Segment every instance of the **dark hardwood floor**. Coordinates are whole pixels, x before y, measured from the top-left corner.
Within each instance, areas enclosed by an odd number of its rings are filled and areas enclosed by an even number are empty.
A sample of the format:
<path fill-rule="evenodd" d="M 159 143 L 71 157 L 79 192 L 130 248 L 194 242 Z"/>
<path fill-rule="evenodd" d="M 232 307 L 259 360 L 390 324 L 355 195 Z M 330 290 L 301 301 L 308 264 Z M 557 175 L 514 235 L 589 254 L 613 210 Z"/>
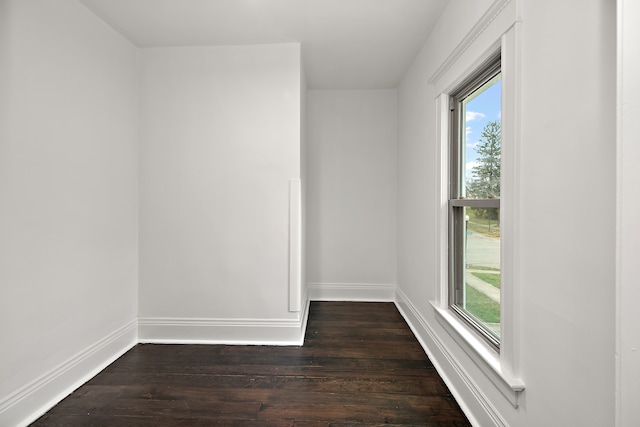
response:
<path fill-rule="evenodd" d="M 139 344 L 36 421 L 32 426 L 210 426 L 214 425 L 297 426 L 349 426 L 372 425 L 433 426 L 466 426 L 470 425 L 394 305 L 388 303 L 312 302 L 304 347 Z"/>

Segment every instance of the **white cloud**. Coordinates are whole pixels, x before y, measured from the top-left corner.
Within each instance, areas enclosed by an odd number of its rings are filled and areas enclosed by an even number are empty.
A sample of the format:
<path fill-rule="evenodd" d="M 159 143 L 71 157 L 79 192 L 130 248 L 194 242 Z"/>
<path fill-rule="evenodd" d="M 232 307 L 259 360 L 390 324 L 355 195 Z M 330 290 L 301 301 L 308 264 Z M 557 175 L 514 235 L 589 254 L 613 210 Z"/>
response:
<path fill-rule="evenodd" d="M 478 162 L 473 161 L 471 162 L 467 162 L 466 165 L 466 169 L 467 171 L 471 171 L 473 168 L 474 167 L 478 165 Z"/>
<path fill-rule="evenodd" d="M 471 127 L 469 126 L 467 126 L 466 129 L 466 135 L 469 135 L 472 131 Z"/>
<path fill-rule="evenodd" d="M 479 144 L 479 142 L 477 141 L 475 142 L 468 142 L 466 143 L 466 147 L 473 148 L 477 147 Z"/>
<path fill-rule="evenodd" d="M 501 119 L 501 111 L 499 111 L 498 114 L 498 119 Z"/>
<path fill-rule="evenodd" d="M 472 111 L 467 111 L 466 114 L 466 121 L 472 121 L 484 118 L 486 117 L 484 113 Z"/>

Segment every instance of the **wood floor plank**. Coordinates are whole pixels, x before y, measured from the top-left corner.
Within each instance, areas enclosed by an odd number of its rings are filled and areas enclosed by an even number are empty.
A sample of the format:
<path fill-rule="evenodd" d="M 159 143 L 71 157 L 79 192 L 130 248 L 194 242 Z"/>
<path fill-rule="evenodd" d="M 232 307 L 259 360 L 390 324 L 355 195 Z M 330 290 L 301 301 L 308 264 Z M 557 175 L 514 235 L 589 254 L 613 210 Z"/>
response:
<path fill-rule="evenodd" d="M 150 387 L 170 386 L 181 387 L 235 389 L 273 389 L 278 390 L 285 389 L 292 392 L 301 392 L 311 390 L 324 393 L 370 393 L 373 389 L 378 392 L 417 395 L 438 395 L 445 394 L 449 391 L 438 379 L 438 373 L 434 370 L 430 370 L 428 375 L 399 379 L 392 375 L 378 376 L 374 378 L 351 377 L 343 376 L 279 376 L 257 375 L 217 375 L 193 374 L 139 373 L 112 373 L 102 376 L 91 383 L 99 390 L 101 386 L 119 386 L 125 384 L 144 384 Z"/>
<path fill-rule="evenodd" d="M 469 423 L 393 304 L 379 303 L 314 302 L 310 307 L 305 344 L 301 347 L 195 345 L 138 345 L 124 355 L 34 423 L 35 427 L 86 426 L 191 426 L 230 425 L 335 427 L 350 426 L 469 426 Z"/>

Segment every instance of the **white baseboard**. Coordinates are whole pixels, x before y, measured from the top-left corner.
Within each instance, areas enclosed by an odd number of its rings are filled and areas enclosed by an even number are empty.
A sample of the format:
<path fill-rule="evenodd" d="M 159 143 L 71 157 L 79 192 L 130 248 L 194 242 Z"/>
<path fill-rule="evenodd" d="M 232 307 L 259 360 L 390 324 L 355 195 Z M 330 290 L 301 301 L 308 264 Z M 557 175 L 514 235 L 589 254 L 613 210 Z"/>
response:
<path fill-rule="evenodd" d="M 312 301 L 355 301 L 378 302 L 391 302 L 395 301 L 396 284 L 373 284 L 351 283 L 308 283 L 309 292 L 309 296 Z"/>
<path fill-rule="evenodd" d="M 100 340 L 40 377 L 19 389 L 0 401 L 0 425 L 20 427 L 28 425 L 41 416 L 80 386 L 89 380 L 131 348 L 137 343 L 137 321 L 133 320 L 104 338 Z"/>
<path fill-rule="evenodd" d="M 138 338 L 140 343 L 173 344 L 218 344 L 241 345 L 268 345 L 299 346 L 303 344 L 309 304 L 307 299 L 302 310 L 295 319 L 236 319 L 147 317 L 138 319 Z"/>
<path fill-rule="evenodd" d="M 396 295 L 396 306 L 423 348 L 431 361 L 465 414 L 473 426 L 480 427 L 494 426 L 499 427 L 509 427 L 506 422 L 486 397 L 458 359 L 442 342 L 429 326 L 423 317 L 403 292 L 397 288 Z"/>

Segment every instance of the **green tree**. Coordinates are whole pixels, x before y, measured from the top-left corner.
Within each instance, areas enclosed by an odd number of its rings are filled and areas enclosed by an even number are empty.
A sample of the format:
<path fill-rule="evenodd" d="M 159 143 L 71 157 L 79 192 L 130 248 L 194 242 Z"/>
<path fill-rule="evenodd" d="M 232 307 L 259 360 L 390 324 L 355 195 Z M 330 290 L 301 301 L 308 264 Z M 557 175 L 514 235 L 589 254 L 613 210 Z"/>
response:
<path fill-rule="evenodd" d="M 501 145 L 501 125 L 499 121 L 489 121 L 481 133 L 481 137 L 476 148 L 478 154 L 477 165 L 472 168 L 471 172 L 472 178 L 468 180 L 466 184 L 468 197 L 475 198 L 492 198 L 500 196 Z M 491 220 L 499 220 L 498 213 L 494 208 L 490 210 L 478 208 L 474 210 L 477 217 L 484 218 Z M 489 231 L 491 227 L 491 223 L 489 221 Z"/>
<path fill-rule="evenodd" d="M 478 154 L 477 165 L 472 168 L 472 175 L 473 179 L 469 182 L 468 191 L 474 198 L 491 198 L 500 196 L 500 175 L 501 153 L 501 126 L 499 121 L 491 121 L 484 127 L 476 150 Z"/>

